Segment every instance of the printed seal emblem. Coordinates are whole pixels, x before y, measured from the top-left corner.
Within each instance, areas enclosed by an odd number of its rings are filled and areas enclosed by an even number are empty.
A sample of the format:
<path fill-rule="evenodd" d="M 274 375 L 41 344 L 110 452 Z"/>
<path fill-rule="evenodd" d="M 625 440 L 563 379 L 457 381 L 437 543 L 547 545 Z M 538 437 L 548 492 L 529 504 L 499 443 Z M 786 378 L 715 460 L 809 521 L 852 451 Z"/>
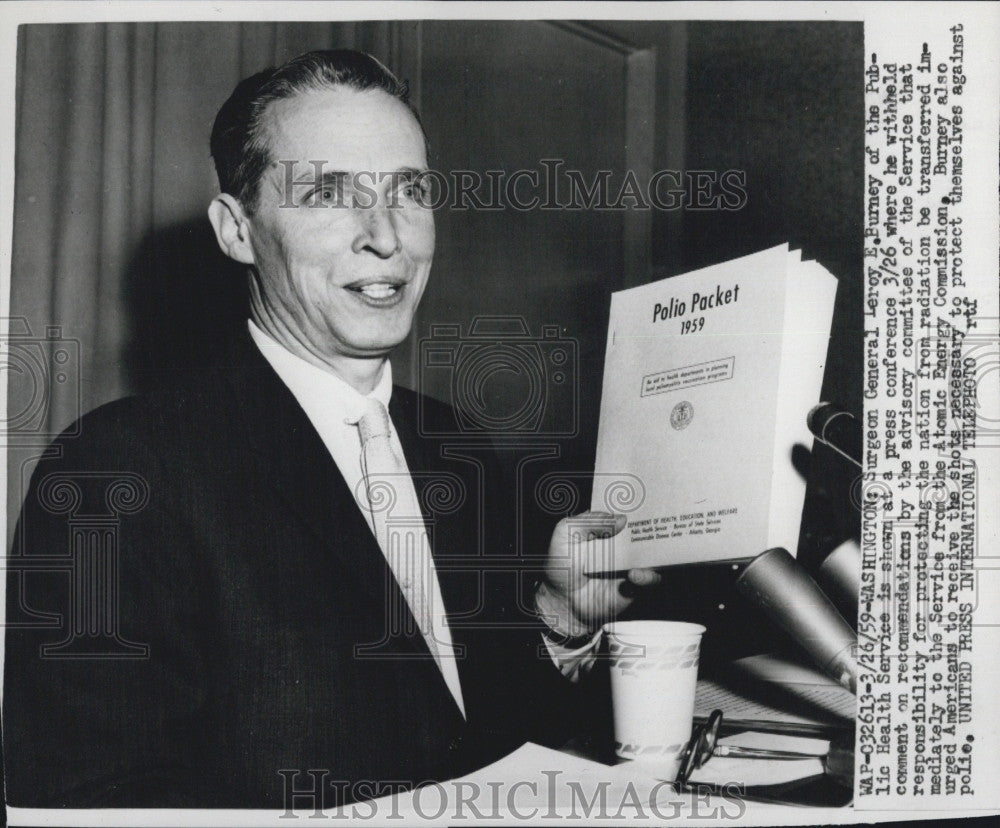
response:
<path fill-rule="evenodd" d="M 676 430 L 680 430 L 686 428 L 692 420 L 694 411 L 693 406 L 689 401 L 681 401 L 675 405 L 670 414 L 670 422 L 672 427 Z"/>

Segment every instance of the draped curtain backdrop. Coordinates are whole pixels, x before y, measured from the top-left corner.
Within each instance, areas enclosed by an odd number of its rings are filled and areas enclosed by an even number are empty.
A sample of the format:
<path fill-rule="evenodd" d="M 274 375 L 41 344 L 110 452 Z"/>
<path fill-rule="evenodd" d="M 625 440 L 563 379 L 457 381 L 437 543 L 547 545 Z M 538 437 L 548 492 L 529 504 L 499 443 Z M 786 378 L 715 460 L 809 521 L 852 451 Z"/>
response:
<path fill-rule="evenodd" d="M 309 49 L 351 47 L 371 52 L 409 82 L 428 134 L 430 166 L 439 171 L 541 170 L 542 159 L 558 159 L 588 182 L 604 171 L 646 178 L 652 171 L 744 171 L 749 202 L 737 211 L 502 210 L 438 209 L 435 265 L 410 338 L 393 356 L 394 378 L 434 396 L 454 400 L 457 370 L 424 369 L 422 344 L 445 330 L 469 332 L 472 319 L 508 317 L 536 338 L 548 327 L 574 346 L 578 362 L 568 382 L 544 386 L 541 442 L 527 441 L 501 456 L 511 471 L 509 501 L 523 505 L 523 548 L 545 549 L 552 514 L 530 497 L 544 475 L 565 473 L 587 504 L 594 458 L 610 292 L 788 242 L 827 266 L 841 281 L 822 396 L 861 414 L 862 319 L 863 31 L 860 23 L 781 22 L 493 21 L 434 20 L 419 22 L 298 23 L 173 23 L 21 27 L 20 39 L 11 326 L 24 338 L 21 363 L 8 350 L 9 422 L 20 422 L 19 442 L 8 451 L 8 515 L 16 515 L 37 458 L 51 438 L 89 409 L 117 397 L 159 386 L 174 373 L 209 364 L 245 320 L 245 274 L 218 249 L 204 211 L 217 189 L 207 143 L 214 115 L 240 78 Z M 850 501 L 854 472 L 829 449 L 806 447 L 791 459 L 809 480 L 798 558 L 813 567 L 840 539 L 859 534 L 859 515 Z M 635 617 L 672 617 L 704 623 L 733 654 L 773 648 L 773 628 L 716 608 L 740 605 L 713 582 L 682 579 L 640 599 Z M 483 391 L 484 406 L 503 418 L 531 397 L 522 373 L 500 370 Z M 432 344 L 454 348 L 457 336 L 444 333 Z"/>
<path fill-rule="evenodd" d="M 435 396 L 450 398 L 448 372 L 422 372 L 418 342 L 438 325 L 469 327 L 474 317 L 516 314 L 534 337 L 553 324 L 577 346 L 576 395 L 554 391 L 545 400 L 545 421 L 565 427 L 556 454 L 531 472 L 570 471 L 582 480 L 592 471 L 610 292 L 789 241 L 828 267 L 841 281 L 823 394 L 860 414 L 862 349 L 863 31 L 859 23 L 774 22 L 486 21 L 435 20 L 338 23 L 175 23 L 23 26 L 20 30 L 11 326 L 24 360 L 7 359 L 8 427 L 17 440 L 8 452 L 8 516 L 17 514 L 34 463 L 51 438 L 95 405 L 162 384 L 172 373 L 210 364 L 235 329 L 245 324 L 245 275 L 218 250 L 204 211 L 217 189 L 208 143 L 213 117 L 240 78 L 309 49 L 351 47 L 371 52 L 408 81 L 428 132 L 431 167 L 441 171 L 541 170 L 541 159 L 560 159 L 590 182 L 600 170 L 648 175 L 652 170 L 743 170 L 747 176 L 748 204 L 738 211 L 438 210 L 435 267 L 410 340 L 393 355 L 394 378 Z M 856 533 L 858 515 L 848 501 L 850 468 L 820 448 L 809 472 L 818 506 L 805 511 Z M 489 389 L 501 415 L 525 397 L 519 376 L 508 370 Z"/>
<path fill-rule="evenodd" d="M 82 414 L 105 402 L 154 385 L 168 372 L 205 362 L 232 325 L 243 324 L 243 275 L 217 250 L 204 211 L 218 189 L 207 142 L 216 111 L 242 77 L 312 48 L 365 48 L 405 73 L 408 56 L 400 44 L 418 24 L 364 23 L 178 23 L 21 26 L 19 34 L 15 211 L 11 290 L 11 334 L 25 337 L 29 359 L 10 359 L 8 422 L 21 424 L 8 456 L 8 515 L 16 515 L 32 468 L 47 442 Z M 55 353 L 69 353 L 69 363 L 56 362 Z"/>

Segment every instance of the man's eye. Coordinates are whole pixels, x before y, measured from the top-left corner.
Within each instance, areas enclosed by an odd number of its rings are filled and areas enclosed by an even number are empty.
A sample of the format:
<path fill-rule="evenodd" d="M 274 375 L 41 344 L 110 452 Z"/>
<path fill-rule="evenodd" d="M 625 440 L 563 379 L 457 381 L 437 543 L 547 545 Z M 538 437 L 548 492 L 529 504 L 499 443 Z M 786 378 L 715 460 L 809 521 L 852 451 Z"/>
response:
<path fill-rule="evenodd" d="M 333 185 L 319 188 L 309 193 L 304 203 L 308 206 L 330 206 L 343 204 L 344 198 L 343 188 Z"/>
<path fill-rule="evenodd" d="M 419 204 L 424 204 L 427 200 L 430 194 L 430 185 L 425 179 L 418 181 L 410 181 L 403 185 L 400 191 L 403 197 Z"/>

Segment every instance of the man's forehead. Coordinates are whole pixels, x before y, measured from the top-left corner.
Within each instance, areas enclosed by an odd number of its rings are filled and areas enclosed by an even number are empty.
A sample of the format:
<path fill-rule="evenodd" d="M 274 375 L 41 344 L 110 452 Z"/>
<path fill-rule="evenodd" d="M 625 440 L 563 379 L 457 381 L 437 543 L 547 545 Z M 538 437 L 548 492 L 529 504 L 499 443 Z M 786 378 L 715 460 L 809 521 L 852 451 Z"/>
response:
<path fill-rule="evenodd" d="M 356 90 L 346 86 L 303 91 L 269 104 L 264 119 L 272 160 L 310 161 L 319 160 L 347 169 L 370 169 L 377 167 L 389 170 L 410 166 L 420 167 L 426 164 L 423 133 L 415 117 L 405 104 L 382 90 Z"/>

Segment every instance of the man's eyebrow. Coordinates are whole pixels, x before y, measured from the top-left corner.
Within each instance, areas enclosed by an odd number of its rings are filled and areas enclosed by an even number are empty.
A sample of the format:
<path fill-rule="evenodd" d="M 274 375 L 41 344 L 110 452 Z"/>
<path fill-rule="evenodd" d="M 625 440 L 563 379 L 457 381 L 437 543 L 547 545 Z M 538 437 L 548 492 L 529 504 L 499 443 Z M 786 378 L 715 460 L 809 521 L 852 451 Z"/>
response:
<path fill-rule="evenodd" d="M 272 168 L 278 170 L 278 174 L 269 177 L 269 185 L 280 193 L 289 188 L 298 197 L 302 197 L 303 193 L 300 188 L 309 187 L 308 193 L 313 193 L 325 187 L 336 186 L 342 190 L 344 184 L 350 180 L 350 173 L 339 170 L 325 170 L 317 176 L 317 166 L 313 164 L 309 165 L 311 169 L 301 168 L 296 162 L 283 162 L 279 161 L 272 164 Z"/>
<path fill-rule="evenodd" d="M 411 180 L 427 172 L 425 170 L 412 167 L 404 167 L 395 171 L 392 175 L 403 180 Z"/>
<path fill-rule="evenodd" d="M 407 166 L 391 171 L 364 171 L 356 173 L 340 170 L 324 170 L 318 179 L 300 179 L 301 183 L 315 183 L 320 186 L 327 186 L 335 184 L 341 185 L 352 182 L 356 176 L 360 176 L 362 180 L 369 184 L 386 180 L 395 181 L 410 181 L 426 173 L 426 170 Z"/>
<path fill-rule="evenodd" d="M 341 185 L 350 179 L 350 172 L 339 170 L 325 170 L 316 182 L 320 186 L 327 186 L 335 184 Z"/>

